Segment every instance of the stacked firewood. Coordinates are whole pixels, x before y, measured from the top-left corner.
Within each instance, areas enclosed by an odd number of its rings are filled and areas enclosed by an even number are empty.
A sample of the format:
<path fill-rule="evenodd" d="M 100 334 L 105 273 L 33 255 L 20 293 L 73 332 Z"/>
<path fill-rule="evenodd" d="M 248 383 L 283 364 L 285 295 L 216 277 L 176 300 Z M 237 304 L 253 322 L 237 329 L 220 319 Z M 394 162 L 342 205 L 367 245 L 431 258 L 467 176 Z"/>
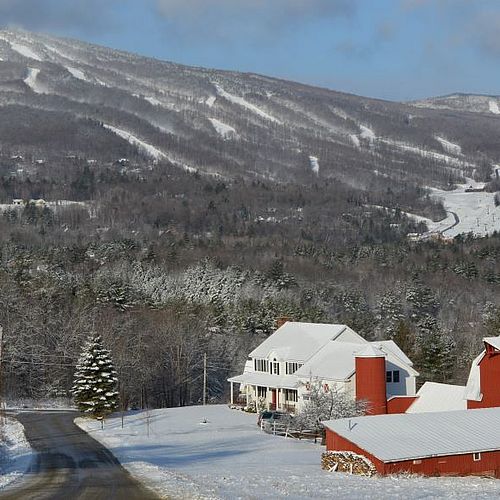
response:
<path fill-rule="evenodd" d="M 352 474 L 371 476 L 377 473 L 373 464 L 365 457 L 352 452 L 344 451 L 327 451 L 322 454 L 322 468 L 328 471 L 346 472 Z"/>

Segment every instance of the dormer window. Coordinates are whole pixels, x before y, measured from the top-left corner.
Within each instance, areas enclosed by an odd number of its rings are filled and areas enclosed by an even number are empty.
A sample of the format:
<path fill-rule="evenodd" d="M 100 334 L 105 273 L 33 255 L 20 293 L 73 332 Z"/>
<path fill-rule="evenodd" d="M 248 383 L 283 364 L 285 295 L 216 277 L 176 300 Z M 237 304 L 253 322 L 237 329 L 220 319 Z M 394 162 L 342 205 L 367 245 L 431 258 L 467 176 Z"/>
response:
<path fill-rule="evenodd" d="M 271 363 L 271 373 L 275 375 L 279 375 L 280 373 L 280 369 L 279 362 L 274 359 Z"/>

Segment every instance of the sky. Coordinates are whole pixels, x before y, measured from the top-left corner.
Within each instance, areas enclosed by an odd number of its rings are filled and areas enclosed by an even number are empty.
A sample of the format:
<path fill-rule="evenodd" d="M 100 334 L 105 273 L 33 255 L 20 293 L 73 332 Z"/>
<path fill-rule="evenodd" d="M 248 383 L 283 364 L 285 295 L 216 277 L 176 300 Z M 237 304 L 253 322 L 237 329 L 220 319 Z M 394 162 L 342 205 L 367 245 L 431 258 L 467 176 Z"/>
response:
<path fill-rule="evenodd" d="M 408 100 L 459 92 L 500 95 L 500 0 L 0 0 L 0 22 L 5 26 L 69 37 L 178 63 L 264 74 L 362 95 L 392 100 Z"/>

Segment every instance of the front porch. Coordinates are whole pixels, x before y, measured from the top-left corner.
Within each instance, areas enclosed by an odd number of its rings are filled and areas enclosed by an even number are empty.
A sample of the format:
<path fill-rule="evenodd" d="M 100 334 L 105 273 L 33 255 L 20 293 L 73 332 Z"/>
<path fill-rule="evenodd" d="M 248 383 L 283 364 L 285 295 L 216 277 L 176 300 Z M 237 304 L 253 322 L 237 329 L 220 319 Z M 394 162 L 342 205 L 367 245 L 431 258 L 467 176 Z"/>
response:
<path fill-rule="evenodd" d="M 276 410 L 286 412 L 294 415 L 298 409 L 298 390 L 295 388 L 271 387 L 254 384 L 244 384 L 238 381 L 230 380 L 230 400 L 231 406 L 239 404 L 246 406 L 247 408 L 254 407 L 256 411 L 271 410 Z M 235 384 L 239 384 L 240 388 L 236 394 Z"/>

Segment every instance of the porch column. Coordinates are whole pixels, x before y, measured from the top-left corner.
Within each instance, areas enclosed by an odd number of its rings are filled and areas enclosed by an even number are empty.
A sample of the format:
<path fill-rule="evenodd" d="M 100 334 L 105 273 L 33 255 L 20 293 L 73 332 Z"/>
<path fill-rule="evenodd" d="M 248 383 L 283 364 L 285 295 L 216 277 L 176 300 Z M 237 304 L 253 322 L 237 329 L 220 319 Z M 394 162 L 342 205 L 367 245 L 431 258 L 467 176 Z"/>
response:
<path fill-rule="evenodd" d="M 251 386 L 247 385 L 246 386 L 246 405 L 247 409 L 249 405 L 249 387 Z"/>
<path fill-rule="evenodd" d="M 233 405 L 234 403 L 234 389 L 233 382 L 230 382 L 230 404 Z"/>

